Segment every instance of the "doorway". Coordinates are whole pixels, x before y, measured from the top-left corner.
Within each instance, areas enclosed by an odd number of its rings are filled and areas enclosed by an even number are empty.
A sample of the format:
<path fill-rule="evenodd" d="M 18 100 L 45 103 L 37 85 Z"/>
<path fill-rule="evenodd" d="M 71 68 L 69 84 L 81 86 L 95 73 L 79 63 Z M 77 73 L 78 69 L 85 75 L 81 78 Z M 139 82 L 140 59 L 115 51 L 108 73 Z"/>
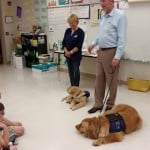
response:
<path fill-rule="evenodd" d="M 2 64 L 3 63 L 3 56 L 2 56 L 1 37 L 0 37 L 0 64 Z M 1 36 L 1 35 L 0 35 Z"/>
<path fill-rule="evenodd" d="M 3 62 L 2 49 L 2 42 L 1 44 L 2 40 L 2 20 L 1 7 L 1 1 L 0 3 L 0 28 L 1 26 L 0 31 L 0 64 L 4 63 Z"/>

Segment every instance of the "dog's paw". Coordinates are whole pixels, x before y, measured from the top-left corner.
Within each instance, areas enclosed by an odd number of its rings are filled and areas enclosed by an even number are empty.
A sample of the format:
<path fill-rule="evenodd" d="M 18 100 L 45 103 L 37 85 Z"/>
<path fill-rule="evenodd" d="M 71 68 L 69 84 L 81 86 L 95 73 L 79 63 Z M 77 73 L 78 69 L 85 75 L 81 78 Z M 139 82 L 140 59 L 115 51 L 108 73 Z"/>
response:
<path fill-rule="evenodd" d="M 73 111 L 79 109 L 75 106 L 72 106 L 72 109 Z"/>
<path fill-rule="evenodd" d="M 73 111 L 77 109 L 73 107 L 72 108 Z"/>
<path fill-rule="evenodd" d="M 72 103 L 70 101 L 66 101 L 67 105 L 68 104 Z"/>
<path fill-rule="evenodd" d="M 100 140 L 94 140 L 92 144 L 94 146 L 100 146 L 102 143 L 102 141 Z"/>

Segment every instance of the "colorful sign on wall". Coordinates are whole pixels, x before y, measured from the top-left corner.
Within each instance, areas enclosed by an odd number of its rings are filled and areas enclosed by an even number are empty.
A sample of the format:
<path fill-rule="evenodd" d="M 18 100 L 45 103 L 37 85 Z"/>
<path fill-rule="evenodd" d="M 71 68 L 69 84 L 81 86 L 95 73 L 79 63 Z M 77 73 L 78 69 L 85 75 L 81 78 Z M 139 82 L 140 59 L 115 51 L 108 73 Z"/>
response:
<path fill-rule="evenodd" d="M 58 5 L 65 5 L 69 4 L 69 0 L 58 0 Z"/>

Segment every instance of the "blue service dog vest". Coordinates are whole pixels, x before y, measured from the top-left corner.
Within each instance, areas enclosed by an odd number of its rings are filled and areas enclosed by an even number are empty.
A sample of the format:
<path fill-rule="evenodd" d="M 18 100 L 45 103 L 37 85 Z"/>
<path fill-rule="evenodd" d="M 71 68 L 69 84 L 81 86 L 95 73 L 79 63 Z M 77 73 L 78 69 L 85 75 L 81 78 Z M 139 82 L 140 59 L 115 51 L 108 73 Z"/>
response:
<path fill-rule="evenodd" d="M 110 125 L 110 127 L 109 132 L 112 133 L 116 132 L 125 131 L 126 128 L 124 120 L 120 114 L 118 113 L 114 113 L 112 114 L 104 115 L 108 118 Z"/>

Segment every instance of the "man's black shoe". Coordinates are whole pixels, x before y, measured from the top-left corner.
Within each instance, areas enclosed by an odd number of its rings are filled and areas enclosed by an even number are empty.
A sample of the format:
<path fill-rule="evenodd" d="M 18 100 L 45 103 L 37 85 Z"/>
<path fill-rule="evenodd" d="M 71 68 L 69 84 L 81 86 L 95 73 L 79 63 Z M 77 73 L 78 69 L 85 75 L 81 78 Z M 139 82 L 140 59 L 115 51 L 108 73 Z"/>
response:
<path fill-rule="evenodd" d="M 87 112 L 90 113 L 94 113 L 98 111 L 99 109 L 101 112 L 102 108 L 101 106 L 101 108 L 93 107 Z"/>

